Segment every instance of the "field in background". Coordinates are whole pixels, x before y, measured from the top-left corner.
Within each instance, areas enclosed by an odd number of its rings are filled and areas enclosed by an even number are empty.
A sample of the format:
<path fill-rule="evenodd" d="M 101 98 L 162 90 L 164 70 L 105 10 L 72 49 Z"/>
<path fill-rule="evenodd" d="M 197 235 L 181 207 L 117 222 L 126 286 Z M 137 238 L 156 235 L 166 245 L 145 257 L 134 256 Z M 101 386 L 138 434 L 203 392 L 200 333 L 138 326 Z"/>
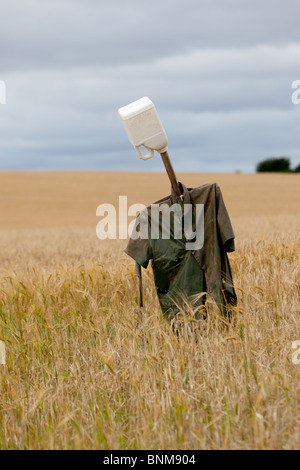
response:
<path fill-rule="evenodd" d="M 239 299 L 234 321 L 229 325 L 214 314 L 205 321 L 198 341 L 185 329 L 180 337 L 175 336 L 161 315 L 153 284 L 151 269 L 144 272 L 145 306 L 142 324 L 137 323 L 137 284 L 132 261 L 122 253 L 127 240 L 101 241 L 96 238 L 96 207 L 103 202 L 118 205 L 118 195 L 128 195 L 128 204 L 139 203 L 148 204 L 168 194 L 170 190 L 167 176 L 161 173 L 73 172 L 0 172 L 0 339 L 6 343 L 6 365 L 0 365 L 0 448 L 84 448 L 131 449 L 300 448 L 300 364 L 293 364 L 292 341 L 300 340 L 299 261 L 300 202 L 300 177 L 296 174 L 178 174 L 179 179 L 188 187 L 215 182 L 219 183 L 236 235 L 236 252 L 230 255 L 235 285 Z"/>

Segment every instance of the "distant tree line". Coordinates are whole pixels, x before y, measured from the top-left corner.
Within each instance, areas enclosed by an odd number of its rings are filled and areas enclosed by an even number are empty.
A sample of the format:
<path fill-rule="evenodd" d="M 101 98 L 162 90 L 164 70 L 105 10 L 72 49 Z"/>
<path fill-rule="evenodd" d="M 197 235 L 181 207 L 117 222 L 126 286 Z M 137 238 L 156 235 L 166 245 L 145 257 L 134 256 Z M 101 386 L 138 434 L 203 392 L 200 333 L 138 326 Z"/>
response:
<path fill-rule="evenodd" d="M 291 170 L 291 166 L 290 159 L 285 157 L 276 158 L 272 157 L 260 162 L 256 165 L 256 172 L 292 172 L 296 173 L 300 172 L 300 163 L 296 168 L 292 169 Z"/>

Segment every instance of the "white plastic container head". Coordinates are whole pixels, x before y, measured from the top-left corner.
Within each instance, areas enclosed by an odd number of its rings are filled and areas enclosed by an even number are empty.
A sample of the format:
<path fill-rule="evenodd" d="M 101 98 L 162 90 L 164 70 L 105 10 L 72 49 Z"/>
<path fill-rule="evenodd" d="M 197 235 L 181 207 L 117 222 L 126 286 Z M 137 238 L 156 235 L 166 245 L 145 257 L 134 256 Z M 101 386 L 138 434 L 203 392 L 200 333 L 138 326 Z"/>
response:
<path fill-rule="evenodd" d="M 123 124 L 130 142 L 131 142 L 140 158 L 146 160 L 154 156 L 154 151 L 161 153 L 166 151 L 168 147 L 168 140 L 165 132 L 153 102 L 148 97 L 144 97 L 119 109 L 118 112 Z M 141 145 L 145 147 L 149 150 L 149 154 L 145 156 L 141 153 L 140 149 Z"/>

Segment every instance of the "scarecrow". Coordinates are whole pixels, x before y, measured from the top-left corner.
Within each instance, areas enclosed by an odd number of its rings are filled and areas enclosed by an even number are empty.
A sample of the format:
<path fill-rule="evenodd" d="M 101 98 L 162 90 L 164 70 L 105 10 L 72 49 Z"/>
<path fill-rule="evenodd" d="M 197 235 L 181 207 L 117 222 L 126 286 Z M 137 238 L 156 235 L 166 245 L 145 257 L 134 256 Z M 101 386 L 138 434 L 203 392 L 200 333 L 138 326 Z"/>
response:
<path fill-rule="evenodd" d="M 177 179 L 167 151 L 168 140 L 154 105 L 149 98 L 145 97 L 121 108 L 118 111 L 130 141 L 134 146 L 140 158 L 145 160 L 152 157 L 155 149 L 160 153 L 171 183 L 171 194 L 147 207 L 136 218 L 135 225 L 127 246 L 125 252 L 136 261 L 136 271 L 139 277 L 139 304 L 143 307 L 142 278 L 141 267 L 146 268 L 151 260 L 157 296 L 163 313 L 170 320 L 188 305 L 192 308 L 196 319 L 201 318 L 208 298 L 215 303 L 223 316 L 228 313 L 228 304 L 236 305 L 237 299 L 233 284 L 232 275 L 227 253 L 234 251 L 234 234 L 228 213 L 226 209 L 220 188 L 216 183 L 203 185 L 195 188 L 188 188 Z M 140 146 L 145 146 L 149 153 L 145 155 L 141 154 Z"/>

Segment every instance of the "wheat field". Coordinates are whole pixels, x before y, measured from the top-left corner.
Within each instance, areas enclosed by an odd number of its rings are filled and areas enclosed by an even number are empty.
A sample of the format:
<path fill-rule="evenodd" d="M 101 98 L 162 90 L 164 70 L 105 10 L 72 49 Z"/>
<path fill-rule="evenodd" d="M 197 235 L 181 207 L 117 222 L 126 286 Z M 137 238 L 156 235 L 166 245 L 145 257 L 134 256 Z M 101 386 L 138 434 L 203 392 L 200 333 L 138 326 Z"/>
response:
<path fill-rule="evenodd" d="M 178 174 L 179 179 L 188 187 L 215 182 L 220 185 L 236 236 L 236 251 L 229 255 L 238 299 L 231 322 L 224 320 L 212 309 L 207 319 L 199 323 L 200 335 L 192 335 L 193 313 L 188 309 L 179 335 L 175 334 L 171 326 L 162 316 L 154 288 L 151 267 L 143 271 L 145 302 L 142 319 L 137 316 L 138 292 L 134 264 L 123 252 L 127 240 L 99 240 L 96 235 L 96 207 L 103 202 L 118 205 L 118 195 L 128 195 L 128 204 L 139 203 L 148 204 L 169 194 L 169 184 L 165 173 L 93 172 L 0 172 L 0 340 L 5 343 L 6 363 L 0 366 L 0 449 L 300 449 L 300 369 L 292 342 L 300 340 L 299 259 L 300 203 L 300 176 L 296 174 Z"/>

